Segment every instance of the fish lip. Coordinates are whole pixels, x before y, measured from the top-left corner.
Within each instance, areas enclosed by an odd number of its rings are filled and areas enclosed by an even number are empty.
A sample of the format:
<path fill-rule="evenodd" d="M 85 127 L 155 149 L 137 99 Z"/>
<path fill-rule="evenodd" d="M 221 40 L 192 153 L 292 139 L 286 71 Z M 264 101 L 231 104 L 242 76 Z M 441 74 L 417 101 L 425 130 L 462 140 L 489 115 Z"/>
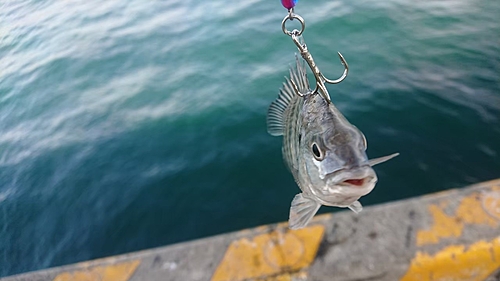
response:
<path fill-rule="evenodd" d="M 366 185 L 366 183 L 376 183 L 377 179 L 376 175 L 372 168 L 368 164 L 360 167 L 354 168 L 345 168 L 334 172 L 327 175 L 328 181 L 338 186 L 357 187 L 362 187 Z M 362 184 L 355 184 L 347 182 L 353 180 L 362 180 Z"/>
<path fill-rule="evenodd" d="M 344 181 L 340 183 L 340 185 L 355 186 L 359 187 L 364 186 L 365 182 L 369 179 L 371 179 L 371 177 L 366 177 L 364 178 L 352 178 L 345 180 Z"/>
<path fill-rule="evenodd" d="M 325 185 L 320 188 L 311 188 L 311 190 L 321 204 L 329 206 L 347 206 L 359 198 L 369 193 L 374 187 L 377 181 L 377 177 L 375 172 L 369 165 L 365 165 L 352 168 L 347 167 L 328 174 L 325 183 Z M 361 185 L 355 185 L 345 181 L 352 179 L 364 179 Z"/>

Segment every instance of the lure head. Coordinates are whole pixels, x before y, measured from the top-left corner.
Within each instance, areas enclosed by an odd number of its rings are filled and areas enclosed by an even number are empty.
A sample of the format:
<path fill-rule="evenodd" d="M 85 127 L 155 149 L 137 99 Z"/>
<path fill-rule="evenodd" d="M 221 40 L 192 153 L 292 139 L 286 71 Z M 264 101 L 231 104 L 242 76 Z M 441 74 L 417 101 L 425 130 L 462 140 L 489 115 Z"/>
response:
<path fill-rule="evenodd" d="M 305 175 L 309 191 L 324 205 L 345 207 L 372 191 L 377 181 L 377 177 L 369 162 L 365 151 L 367 146 L 365 138 L 361 131 L 347 121 L 337 109 L 331 103 L 320 107 L 327 111 L 317 110 L 304 111 L 305 115 L 304 138 L 301 142 L 301 146 Z M 317 100 L 317 96 L 311 98 Z M 307 116 L 311 114 L 316 116 Z"/>

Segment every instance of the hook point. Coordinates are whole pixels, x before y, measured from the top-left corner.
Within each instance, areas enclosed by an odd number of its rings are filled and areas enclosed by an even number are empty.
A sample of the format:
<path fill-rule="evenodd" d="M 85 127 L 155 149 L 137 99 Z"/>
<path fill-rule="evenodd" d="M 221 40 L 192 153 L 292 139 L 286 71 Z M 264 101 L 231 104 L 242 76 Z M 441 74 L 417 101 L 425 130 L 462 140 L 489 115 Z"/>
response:
<path fill-rule="evenodd" d="M 346 67 L 348 67 L 348 65 L 345 59 L 341 53 L 339 52 L 337 52 L 338 55 L 340 59 L 342 64 Z"/>

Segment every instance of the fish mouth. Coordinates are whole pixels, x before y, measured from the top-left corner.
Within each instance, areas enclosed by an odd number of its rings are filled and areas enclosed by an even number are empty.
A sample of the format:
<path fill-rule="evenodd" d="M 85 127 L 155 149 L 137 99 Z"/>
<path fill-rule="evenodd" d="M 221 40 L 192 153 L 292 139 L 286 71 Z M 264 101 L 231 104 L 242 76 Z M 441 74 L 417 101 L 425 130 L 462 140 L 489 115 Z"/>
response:
<path fill-rule="evenodd" d="M 376 182 L 377 180 L 376 176 L 371 168 L 362 167 L 354 170 L 344 170 L 338 171 L 332 175 L 331 182 L 336 183 L 336 185 L 347 187 L 360 188 Z"/>
<path fill-rule="evenodd" d="M 358 179 L 349 179 L 345 180 L 340 184 L 344 184 L 356 186 L 363 186 L 365 182 L 365 180 L 368 180 L 368 177 L 364 178 Z"/>
<path fill-rule="evenodd" d="M 374 183 L 376 182 L 376 178 L 372 176 L 368 176 L 364 177 L 353 177 L 342 180 L 338 182 L 338 185 L 357 188 L 364 187 L 372 183 Z"/>
<path fill-rule="evenodd" d="M 371 167 L 367 166 L 363 166 L 359 167 L 342 169 L 329 174 L 324 186 L 318 189 L 312 189 L 312 193 L 318 198 L 323 205 L 334 206 L 347 206 L 359 198 L 369 193 L 374 187 L 377 181 L 377 176 Z"/>

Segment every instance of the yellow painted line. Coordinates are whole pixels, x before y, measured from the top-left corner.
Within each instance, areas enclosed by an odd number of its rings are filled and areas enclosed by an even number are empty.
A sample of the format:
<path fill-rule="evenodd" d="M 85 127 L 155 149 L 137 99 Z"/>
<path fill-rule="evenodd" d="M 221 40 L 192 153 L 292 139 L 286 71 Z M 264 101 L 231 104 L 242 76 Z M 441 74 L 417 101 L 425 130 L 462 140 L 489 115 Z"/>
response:
<path fill-rule="evenodd" d="M 435 205 L 431 205 L 428 207 L 433 219 L 434 223 L 429 230 L 422 230 L 418 232 L 416 238 L 417 246 L 421 246 L 425 244 L 433 244 L 438 243 L 441 238 L 454 237 L 458 237 L 462 234 L 463 224 L 452 216 L 448 216 L 439 206 Z"/>
<path fill-rule="evenodd" d="M 140 260 L 133 260 L 135 261 L 126 262 L 104 266 L 97 266 L 81 270 L 70 272 L 61 273 L 54 278 L 53 281 L 128 281 L 140 263 Z"/>
<path fill-rule="evenodd" d="M 288 273 L 282 274 L 275 276 L 267 277 L 264 279 L 259 279 L 259 281 L 306 281 L 307 279 L 307 272 L 303 271 L 301 272 L 289 274 Z"/>
<path fill-rule="evenodd" d="M 482 193 L 476 194 L 466 197 L 462 200 L 460 205 L 456 211 L 456 218 L 462 220 L 466 224 L 470 224 L 487 225 L 494 228 L 498 226 L 499 222 L 497 218 L 491 216 L 490 210 L 486 209 L 484 203 L 486 199 L 490 203 L 494 203 L 490 199 L 491 192 L 486 193 L 484 192 Z M 488 207 L 493 207 L 493 205 L 488 205 Z"/>
<path fill-rule="evenodd" d="M 499 220 L 500 220 L 500 184 L 490 192 L 484 192 L 483 195 L 483 208 L 493 217 Z"/>
<path fill-rule="evenodd" d="M 500 189 L 493 188 L 489 191 L 483 192 L 477 192 L 463 198 L 458 206 L 452 215 L 448 215 L 446 211 L 448 205 L 448 201 L 444 200 L 439 204 L 436 205 L 432 204 L 427 207 L 433 218 L 433 225 L 428 229 L 418 231 L 416 238 L 417 246 L 422 246 L 428 244 L 437 244 L 441 239 L 461 236 L 464 228 L 467 224 L 486 225 L 493 228 L 499 227 L 500 219 Z"/>
<path fill-rule="evenodd" d="M 301 269 L 310 265 L 314 259 L 318 248 L 324 233 L 324 225 L 314 225 L 298 230 L 289 230 L 284 227 L 271 232 L 258 235 L 251 240 L 245 238 L 234 241 L 229 246 L 223 259 L 216 270 L 211 280 L 214 281 L 223 281 L 230 280 L 235 281 L 253 278 L 261 278 L 258 280 L 291 280 L 292 273 L 302 274 L 306 273 L 296 273 Z M 297 281 L 302 279 L 295 278 Z"/>
<path fill-rule="evenodd" d="M 463 245 L 452 245 L 445 248 L 434 255 L 429 255 L 422 252 L 417 252 L 416 256 L 412 261 L 409 269 L 401 280 L 402 281 L 482 281 L 492 274 L 498 269 L 500 269 L 500 236 L 491 241 L 479 241 L 467 247 Z"/>

